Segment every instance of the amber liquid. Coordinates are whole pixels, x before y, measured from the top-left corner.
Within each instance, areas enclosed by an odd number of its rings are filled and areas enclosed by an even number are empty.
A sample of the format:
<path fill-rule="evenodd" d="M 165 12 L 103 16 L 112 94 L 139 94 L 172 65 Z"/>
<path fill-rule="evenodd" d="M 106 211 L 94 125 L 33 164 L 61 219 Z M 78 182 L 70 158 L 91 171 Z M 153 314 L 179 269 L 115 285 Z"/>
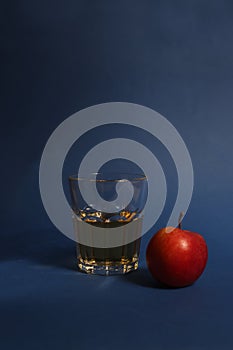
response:
<path fill-rule="evenodd" d="M 104 275 L 106 271 L 114 271 L 128 272 L 137 269 L 139 256 L 141 238 L 138 238 L 132 242 L 115 247 L 107 248 L 99 248 L 77 243 L 77 256 L 79 268 L 89 273 L 94 273 L 95 270 L 102 271 Z M 90 236 L 95 233 L 95 228 L 104 228 L 107 235 L 113 227 L 124 231 L 126 235 L 132 230 L 134 230 L 133 234 L 137 234 L 141 232 L 142 222 L 142 218 L 135 218 L 135 213 L 128 213 L 124 212 L 124 219 L 120 217 L 113 221 L 109 219 L 98 221 L 97 220 L 84 217 L 81 220 L 78 216 L 74 218 L 74 225 L 77 236 L 79 235 L 79 231 L 83 228 L 83 220 L 90 225 L 87 226 L 88 232 L 86 233 Z M 133 221 L 133 225 L 127 225 L 128 223 Z"/>

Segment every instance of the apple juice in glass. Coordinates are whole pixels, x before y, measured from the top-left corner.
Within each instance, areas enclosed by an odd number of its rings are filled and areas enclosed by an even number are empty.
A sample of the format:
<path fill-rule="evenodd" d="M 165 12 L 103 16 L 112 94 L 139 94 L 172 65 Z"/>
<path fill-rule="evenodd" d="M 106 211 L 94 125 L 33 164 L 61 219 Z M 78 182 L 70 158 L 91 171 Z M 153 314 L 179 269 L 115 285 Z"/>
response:
<path fill-rule="evenodd" d="M 147 180 L 145 175 L 114 173 L 94 173 L 84 177 L 74 176 L 69 176 L 69 181 L 73 214 L 73 221 L 75 237 L 77 244 L 77 260 L 79 269 L 87 273 L 106 275 L 115 274 L 123 274 L 137 269 L 138 267 L 141 236 L 143 215 L 143 209 L 147 194 Z M 125 199 L 128 196 L 121 196 L 122 202 L 114 204 L 114 200 L 118 197 L 117 188 L 125 182 L 130 182 L 133 189 L 132 199 L 129 204 Z M 87 205 L 84 199 L 86 193 L 90 193 L 92 189 L 95 194 L 91 197 L 94 198 L 93 203 Z M 104 199 L 104 203 L 112 201 L 112 210 L 105 211 L 105 206 L 99 205 L 100 197 Z M 113 229 L 119 243 L 114 242 Z M 102 234 L 100 243 L 99 233 Z M 82 189 L 80 192 L 80 185 Z"/>

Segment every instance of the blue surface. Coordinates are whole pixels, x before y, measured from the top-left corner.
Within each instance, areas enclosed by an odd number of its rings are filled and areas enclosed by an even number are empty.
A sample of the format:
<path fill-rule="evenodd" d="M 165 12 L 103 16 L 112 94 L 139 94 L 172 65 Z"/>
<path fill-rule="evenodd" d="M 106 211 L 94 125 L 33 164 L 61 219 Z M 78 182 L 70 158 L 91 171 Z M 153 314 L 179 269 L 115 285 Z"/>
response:
<path fill-rule="evenodd" d="M 1 250 L 3 259 L 0 266 L 2 284 L 1 291 L 1 349 L 14 349 L 16 346 L 21 349 L 92 349 L 118 349 L 122 347 L 130 349 L 227 349 L 232 349 L 232 256 L 222 255 L 214 247 L 214 243 L 209 240 L 210 257 L 206 271 L 194 285 L 180 289 L 163 289 L 151 278 L 145 266 L 143 250 L 140 269 L 127 275 L 107 277 L 86 275 L 76 271 L 74 249 L 74 243 L 54 231 L 37 231 L 24 233 L 5 246 L 5 253 Z"/>
<path fill-rule="evenodd" d="M 233 350 L 233 308 L 233 250 L 232 229 L 233 167 L 232 156 L 233 100 L 232 95 L 233 73 L 233 4 L 231 0 L 195 1 L 149 1 L 129 0 L 88 2 L 77 0 L 63 1 L 8 1 L 0 3 L 1 33 L 1 152 L 1 189 L 0 304 L 1 308 L 0 349 L 98 349 L 215 350 Z M 45 213 L 40 197 L 38 183 L 39 164 L 44 145 L 52 132 L 65 118 L 81 109 L 95 104 L 110 101 L 123 101 L 137 103 L 154 109 L 169 119 L 181 134 L 189 150 L 194 166 L 195 184 L 192 202 L 183 223 L 186 228 L 203 234 L 209 247 L 209 259 L 205 272 L 193 286 L 180 289 L 163 289 L 152 280 L 146 268 L 145 259 L 146 246 L 153 233 L 167 222 L 175 197 L 177 182 L 174 166 L 165 149 L 156 141 L 132 128 L 118 131 L 123 135 L 138 138 L 157 155 L 163 166 L 168 182 L 169 196 L 163 214 L 153 229 L 143 237 L 139 270 L 126 276 L 106 277 L 84 275 L 76 271 L 74 243 L 55 230 Z M 74 158 L 78 162 L 89 147 L 110 135 L 110 130 L 102 128 L 97 135 L 93 131 L 83 137 L 72 149 L 64 164 L 64 182 L 71 170 Z"/>

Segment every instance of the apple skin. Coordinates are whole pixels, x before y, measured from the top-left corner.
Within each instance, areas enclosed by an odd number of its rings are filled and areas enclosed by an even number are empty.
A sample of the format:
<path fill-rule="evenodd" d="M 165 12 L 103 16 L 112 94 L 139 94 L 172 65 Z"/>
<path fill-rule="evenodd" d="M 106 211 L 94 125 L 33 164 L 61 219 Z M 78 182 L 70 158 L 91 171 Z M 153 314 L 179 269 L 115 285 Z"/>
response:
<path fill-rule="evenodd" d="M 165 285 L 172 287 L 184 287 L 193 283 L 197 280 L 204 270 L 208 259 L 208 251 L 206 243 L 204 239 L 200 234 L 178 228 L 168 227 L 159 230 L 151 239 L 147 247 L 146 254 L 146 259 L 149 270 L 154 278 Z"/>

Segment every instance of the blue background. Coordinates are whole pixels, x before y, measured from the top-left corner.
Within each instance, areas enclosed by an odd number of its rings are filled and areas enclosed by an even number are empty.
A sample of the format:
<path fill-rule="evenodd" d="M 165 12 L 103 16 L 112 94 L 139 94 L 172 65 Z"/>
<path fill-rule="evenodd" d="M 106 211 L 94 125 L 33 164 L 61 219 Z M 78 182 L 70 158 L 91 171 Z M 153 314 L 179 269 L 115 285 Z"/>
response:
<path fill-rule="evenodd" d="M 232 161 L 233 93 L 233 4 L 231 0 L 196 1 L 149 0 L 87 1 L 74 0 L 8 1 L 0 2 L 1 32 L 1 105 L 1 192 L 0 301 L 1 305 L 0 344 L 2 349 L 113 349 L 202 350 L 206 349 L 229 350 L 233 348 L 233 331 L 232 229 L 233 165 Z M 157 229 L 165 224 L 175 197 L 176 176 L 172 162 L 165 150 L 156 140 L 150 140 L 146 134 L 138 135 L 133 127 L 128 133 L 137 137 L 155 153 L 165 168 L 170 196 L 163 214 L 153 229 L 143 237 L 139 270 L 129 275 L 106 278 L 81 274 L 76 270 L 74 243 L 57 231 L 48 219 L 41 202 L 38 184 L 38 174 L 40 158 L 46 142 L 53 130 L 66 118 L 77 111 L 89 106 L 110 101 L 123 101 L 145 105 L 161 113 L 176 127 L 188 147 L 194 166 L 195 184 L 192 202 L 184 221 L 184 227 L 203 234 L 209 247 L 209 260 L 205 272 L 194 285 L 181 289 L 164 289 L 154 282 L 146 269 L 145 250 L 150 238 Z M 80 156 L 89 142 L 98 141 L 100 133 L 85 136 L 73 151 Z M 72 153 L 65 162 L 64 173 L 70 171 Z M 118 131 L 124 135 L 125 130 Z"/>

